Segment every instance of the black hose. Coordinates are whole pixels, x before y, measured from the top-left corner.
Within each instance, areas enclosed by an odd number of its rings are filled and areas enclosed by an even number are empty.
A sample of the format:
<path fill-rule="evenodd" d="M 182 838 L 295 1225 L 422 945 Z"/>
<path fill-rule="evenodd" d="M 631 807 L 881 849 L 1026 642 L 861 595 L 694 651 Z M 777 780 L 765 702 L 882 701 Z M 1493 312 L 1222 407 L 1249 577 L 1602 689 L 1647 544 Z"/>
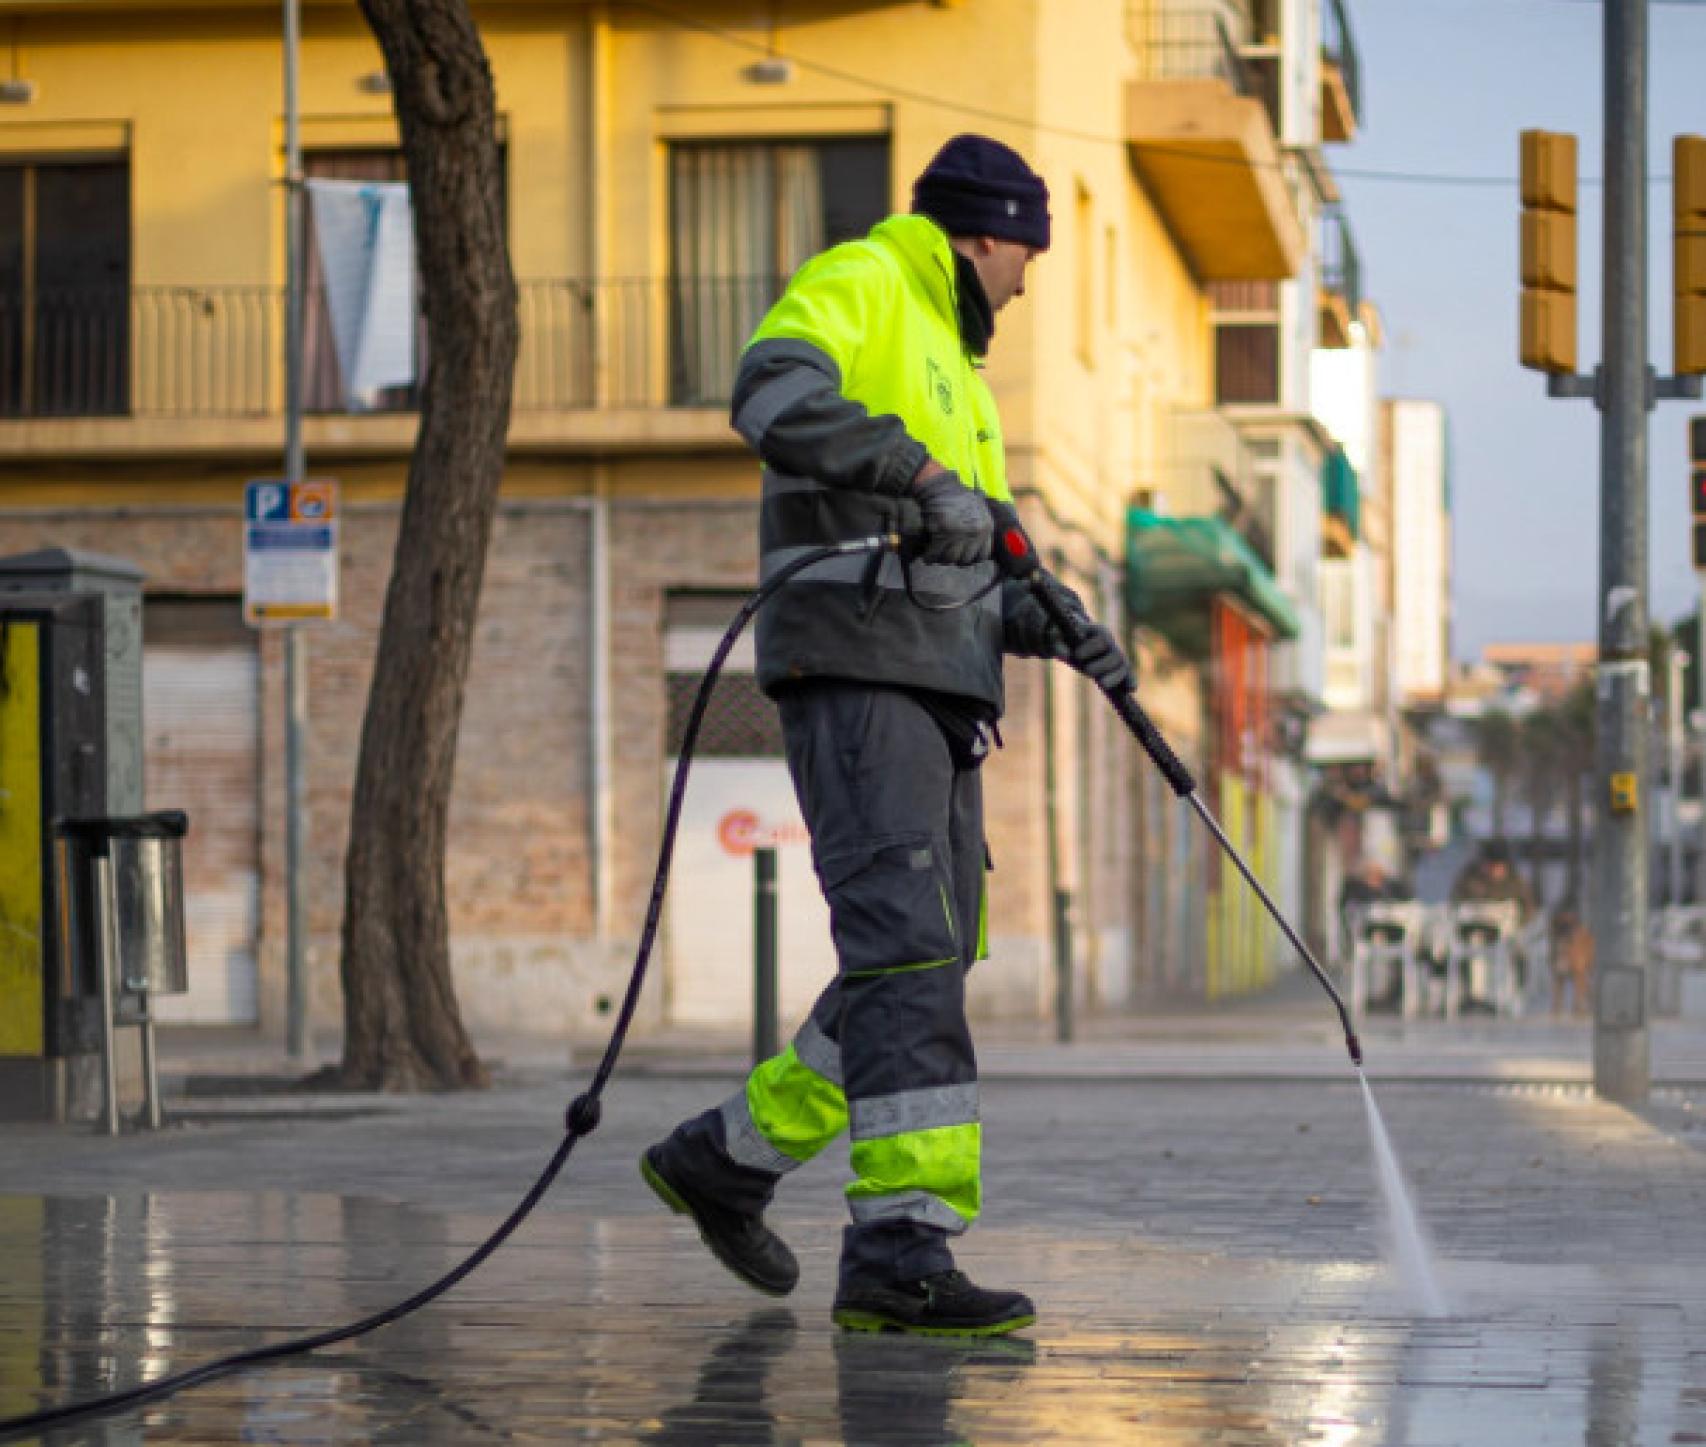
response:
<path fill-rule="evenodd" d="M 685 729 L 669 797 L 666 819 L 650 901 L 622 1005 L 592 1082 L 565 1111 L 565 1134 L 545 1167 L 519 1203 L 483 1243 L 447 1273 L 402 1302 L 346 1325 L 222 1357 L 179 1373 L 105 1395 L 0 1420 L 0 1441 L 30 1435 L 76 1420 L 126 1410 L 248 1368 L 332 1346 L 389 1325 L 431 1303 L 466 1278 L 502 1246 L 538 1204 L 558 1176 L 578 1140 L 595 1131 L 601 1116 L 600 1098 L 616 1066 L 635 1013 L 659 927 L 690 768 L 699 733 L 717 679 L 741 633 L 760 608 L 796 575 L 831 557 L 872 553 L 896 545 L 893 537 L 872 537 L 814 550 L 789 562 L 747 599 L 727 629 L 700 684 Z"/>

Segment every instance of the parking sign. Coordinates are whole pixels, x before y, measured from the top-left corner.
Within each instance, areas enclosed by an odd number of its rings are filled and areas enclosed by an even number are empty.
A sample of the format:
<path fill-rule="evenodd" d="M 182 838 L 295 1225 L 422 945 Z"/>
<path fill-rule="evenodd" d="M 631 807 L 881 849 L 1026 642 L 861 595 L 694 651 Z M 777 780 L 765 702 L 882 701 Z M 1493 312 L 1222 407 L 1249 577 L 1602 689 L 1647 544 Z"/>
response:
<path fill-rule="evenodd" d="M 330 620 L 336 617 L 338 588 L 337 483 L 323 479 L 292 484 L 281 480 L 259 480 L 248 483 L 245 498 L 244 552 L 244 620 L 256 626 Z"/>

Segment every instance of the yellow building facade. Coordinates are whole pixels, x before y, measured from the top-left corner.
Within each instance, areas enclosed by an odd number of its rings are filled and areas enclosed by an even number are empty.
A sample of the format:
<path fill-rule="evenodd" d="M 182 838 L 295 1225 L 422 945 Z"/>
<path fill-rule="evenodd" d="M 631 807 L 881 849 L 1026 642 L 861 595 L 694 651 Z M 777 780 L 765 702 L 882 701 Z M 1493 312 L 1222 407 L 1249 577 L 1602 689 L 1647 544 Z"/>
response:
<path fill-rule="evenodd" d="M 1135 501 L 1180 513 L 1224 507 L 1220 484 L 1261 512 L 1256 479 L 1217 403 L 1216 285 L 1307 277 L 1311 215 L 1257 62 L 1295 29 L 1312 59 L 1311 6 L 1184 5 L 1165 0 L 779 0 L 774 3 L 475 5 L 496 81 L 522 333 L 510 451 L 463 728 L 448 875 L 462 1005 L 478 1031 L 592 1032 L 623 977 L 643 909 L 678 716 L 710 629 L 754 578 L 756 467 L 726 423 L 726 390 L 739 342 L 800 255 L 909 204 L 910 181 L 949 135 L 984 130 L 1024 152 L 1051 184 L 1055 243 L 999 326 L 988 373 L 1004 417 L 1013 486 L 1060 572 L 1106 617 L 1124 614 L 1126 513 Z M 242 486 L 281 467 L 285 254 L 281 32 L 275 5 L 0 2 L 26 99 L 0 106 L 0 553 L 57 545 L 122 555 L 144 568 L 150 807 L 189 804 L 192 974 L 220 980 L 177 1008 L 181 1017 L 283 1027 L 282 646 L 240 625 Z M 972 991 L 974 1011 L 1036 1018 L 1054 1008 L 1063 957 L 1079 1009 L 1116 1009 L 1149 993 L 1259 983 L 1260 968 L 1211 962 L 1234 918 L 1219 905 L 1207 934 L 1202 846 L 1110 715 L 1076 678 L 1016 663 L 1006 748 L 989 766 L 994 954 Z M 342 859 L 357 737 L 415 418 L 406 387 L 362 411 L 349 406 L 323 314 L 309 323 L 309 472 L 341 483 L 341 615 L 312 633 L 308 888 L 314 1019 L 333 1025 Z M 787 845 L 787 792 L 770 723 L 738 675 L 712 764 L 704 878 L 726 881 L 672 913 L 664 985 L 647 1004 L 649 1023 L 731 1027 L 745 1018 L 744 934 L 711 913 L 748 864 L 727 820 L 750 815 Z M 378 181 L 403 175 L 380 53 L 352 4 L 307 4 L 301 60 L 301 132 L 308 176 Z M 1212 770 L 1214 662 L 1138 629 L 1143 698 L 1186 758 Z M 783 865 L 799 947 L 785 1006 L 813 988 L 812 883 L 798 853 Z M 1243 835 L 1265 860 L 1279 849 L 1271 806 L 1239 796 Z"/>

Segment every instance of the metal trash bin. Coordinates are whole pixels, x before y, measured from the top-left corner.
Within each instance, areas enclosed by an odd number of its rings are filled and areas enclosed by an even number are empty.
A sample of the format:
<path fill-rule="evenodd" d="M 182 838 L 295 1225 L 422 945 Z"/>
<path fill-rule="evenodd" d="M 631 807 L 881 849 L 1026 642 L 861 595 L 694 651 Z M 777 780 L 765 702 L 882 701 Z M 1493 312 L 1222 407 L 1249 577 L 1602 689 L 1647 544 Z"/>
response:
<path fill-rule="evenodd" d="M 141 1032 L 146 1121 L 151 1128 L 159 1128 L 161 1119 L 150 995 L 180 993 L 188 989 L 181 849 L 189 824 L 183 811 L 166 811 L 138 816 L 59 820 L 55 825 L 55 858 L 61 915 L 62 997 L 96 1001 L 103 1067 L 105 1131 L 115 1135 L 119 1128 L 113 1033 L 117 1026 L 137 1026 Z"/>

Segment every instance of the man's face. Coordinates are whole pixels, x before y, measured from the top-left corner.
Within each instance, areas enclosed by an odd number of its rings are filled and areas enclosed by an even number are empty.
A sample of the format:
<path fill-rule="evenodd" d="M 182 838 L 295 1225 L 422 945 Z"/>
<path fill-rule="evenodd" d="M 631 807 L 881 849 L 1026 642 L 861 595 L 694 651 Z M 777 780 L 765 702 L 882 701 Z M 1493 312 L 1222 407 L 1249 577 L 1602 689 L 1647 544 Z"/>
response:
<path fill-rule="evenodd" d="M 1027 268 L 1038 254 L 1037 250 L 1022 243 L 1004 239 L 984 237 L 979 239 L 977 268 L 992 309 L 998 313 L 1013 299 L 1024 294 Z"/>

